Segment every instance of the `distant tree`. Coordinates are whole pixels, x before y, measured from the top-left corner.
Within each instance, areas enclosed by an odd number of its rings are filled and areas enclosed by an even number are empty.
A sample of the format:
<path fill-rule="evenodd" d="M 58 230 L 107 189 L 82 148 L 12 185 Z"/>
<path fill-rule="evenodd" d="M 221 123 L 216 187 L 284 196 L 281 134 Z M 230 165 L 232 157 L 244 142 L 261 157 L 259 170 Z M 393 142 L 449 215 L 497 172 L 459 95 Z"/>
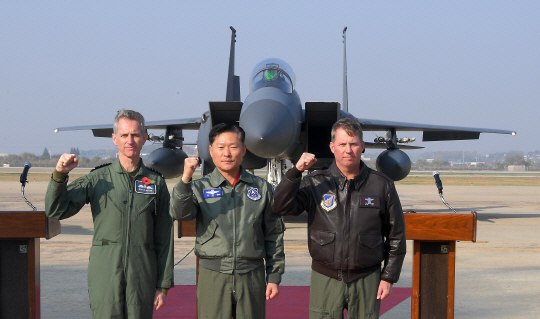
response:
<path fill-rule="evenodd" d="M 503 163 L 505 166 L 510 165 L 523 165 L 527 167 L 531 164 L 526 160 L 525 159 L 523 155 L 513 155 L 505 157 Z"/>
<path fill-rule="evenodd" d="M 78 148 L 72 147 L 70 150 L 70 154 L 73 154 L 79 156 L 80 154 L 80 152 Z"/>
<path fill-rule="evenodd" d="M 46 147 L 45 147 L 40 159 L 47 160 L 45 159 L 50 159 L 50 153 Z"/>

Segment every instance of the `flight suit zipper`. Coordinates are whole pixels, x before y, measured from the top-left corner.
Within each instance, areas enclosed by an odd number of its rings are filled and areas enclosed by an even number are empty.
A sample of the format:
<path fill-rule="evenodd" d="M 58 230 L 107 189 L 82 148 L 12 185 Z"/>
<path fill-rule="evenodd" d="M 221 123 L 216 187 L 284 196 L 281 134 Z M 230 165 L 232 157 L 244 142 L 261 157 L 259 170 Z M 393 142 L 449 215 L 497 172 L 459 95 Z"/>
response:
<path fill-rule="evenodd" d="M 236 187 L 232 186 L 231 191 L 231 196 L 233 207 L 234 207 L 233 212 L 233 238 L 232 242 L 233 248 L 233 274 L 236 270 L 236 259 L 237 255 L 236 242 L 237 238 L 236 234 L 237 222 L 237 208 L 235 194 L 235 188 Z"/>
<path fill-rule="evenodd" d="M 132 210 L 133 205 L 134 189 L 134 180 L 132 181 L 131 177 L 124 173 L 123 174 L 128 180 L 129 189 L 128 202 L 127 226 L 126 240 L 125 245 L 124 268 L 124 272 L 127 277 L 129 253 L 130 238 Z"/>
<path fill-rule="evenodd" d="M 344 229 L 342 242 L 343 244 L 342 250 L 341 269 L 342 278 L 343 282 L 349 282 L 348 273 L 349 252 L 350 244 L 349 246 L 350 232 L 350 217 L 351 219 L 350 212 L 351 198 L 352 188 L 354 184 L 351 180 L 347 180 L 345 190 L 346 188 L 346 200 L 344 214 Z"/>

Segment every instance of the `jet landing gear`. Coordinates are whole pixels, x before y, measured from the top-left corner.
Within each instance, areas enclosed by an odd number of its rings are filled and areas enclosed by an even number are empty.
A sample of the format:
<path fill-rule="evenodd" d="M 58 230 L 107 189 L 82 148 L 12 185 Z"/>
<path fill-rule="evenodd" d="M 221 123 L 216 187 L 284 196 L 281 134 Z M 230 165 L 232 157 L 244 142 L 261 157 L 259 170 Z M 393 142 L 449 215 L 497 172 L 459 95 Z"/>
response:
<path fill-rule="evenodd" d="M 285 160 L 275 159 L 274 158 L 268 160 L 267 169 L 267 180 L 272 186 L 274 190 L 281 181 L 283 176 L 286 169 L 286 165 Z"/>

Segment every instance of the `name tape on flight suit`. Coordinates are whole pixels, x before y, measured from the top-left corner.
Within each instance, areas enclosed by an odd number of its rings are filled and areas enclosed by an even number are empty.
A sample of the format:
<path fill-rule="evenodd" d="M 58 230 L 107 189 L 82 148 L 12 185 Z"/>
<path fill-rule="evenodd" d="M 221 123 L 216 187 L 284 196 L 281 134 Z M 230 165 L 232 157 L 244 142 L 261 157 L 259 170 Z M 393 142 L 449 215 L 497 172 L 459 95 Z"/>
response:
<path fill-rule="evenodd" d="M 154 184 L 148 183 L 150 184 L 146 184 L 142 181 L 136 180 L 135 183 L 135 191 L 136 193 L 145 194 L 156 194 L 156 185 Z"/>
<path fill-rule="evenodd" d="M 379 197 L 372 196 L 374 197 L 360 197 L 360 207 L 366 207 L 379 208 L 380 206 L 380 201 Z"/>
<path fill-rule="evenodd" d="M 222 189 L 205 189 L 207 190 L 203 190 L 203 197 L 206 198 L 222 197 Z"/>

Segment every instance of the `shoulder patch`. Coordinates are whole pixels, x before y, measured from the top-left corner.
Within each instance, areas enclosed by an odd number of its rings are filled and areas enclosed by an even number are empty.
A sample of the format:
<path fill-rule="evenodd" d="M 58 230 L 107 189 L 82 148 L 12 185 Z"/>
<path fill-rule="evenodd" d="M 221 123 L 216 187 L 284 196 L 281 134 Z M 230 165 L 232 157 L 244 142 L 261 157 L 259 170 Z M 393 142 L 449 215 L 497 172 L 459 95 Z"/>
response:
<path fill-rule="evenodd" d="M 151 171 L 156 173 L 162 177 L 163 178 L 164 178 L 162 174 L 157 170 L 153 168 L 146 166 L 146 168 L 147 168 Z"/>
<path fill-rule="evenodd" d="M 104 163 L 106 164 L 102 164 L 97 166 L 90 171 L 91 172 L 98 169 L 111 165 L 113 163 Z"/>

